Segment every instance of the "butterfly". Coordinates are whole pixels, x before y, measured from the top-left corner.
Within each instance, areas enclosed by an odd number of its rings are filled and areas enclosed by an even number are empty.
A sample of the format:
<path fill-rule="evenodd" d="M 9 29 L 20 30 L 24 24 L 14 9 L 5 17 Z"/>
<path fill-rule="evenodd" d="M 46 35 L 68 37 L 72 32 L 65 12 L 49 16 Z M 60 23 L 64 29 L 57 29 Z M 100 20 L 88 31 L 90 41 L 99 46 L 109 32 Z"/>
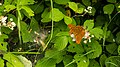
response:
<path fill-rule="evenodd" d="M 80 25 L 76 26 L 72 24 L 68 24 L 69 29 L 70 29 L 69 33 L 70 35 L 74 34 L 75 40 L 77 44 L 81 44 L 80 43 L 85 34 L 85 29 L 81 26 Z"/>

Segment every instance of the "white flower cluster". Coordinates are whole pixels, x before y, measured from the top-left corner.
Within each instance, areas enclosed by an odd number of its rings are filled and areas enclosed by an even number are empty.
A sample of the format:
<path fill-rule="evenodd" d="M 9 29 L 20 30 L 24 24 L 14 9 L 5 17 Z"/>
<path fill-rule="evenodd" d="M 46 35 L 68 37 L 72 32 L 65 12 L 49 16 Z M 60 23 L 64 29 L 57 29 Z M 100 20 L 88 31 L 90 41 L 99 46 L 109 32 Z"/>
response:
<path fill-rule="evenodd" d="M 1 24 L 0 28 L 2 26 L 9 27 L 12 31 L 16 25 L 14 21 L 13 23 L 13 18 L 10 18 L 10 21 L 6 22 L 7 18 L 6 16 L 0 16 L 0 26 Z"/>
<path fill-rule="evenodd" d="M 85 13 L 92 13 L 92 10 L 91 12 L 92 8 L 91 6 L 88 6 L 87 9 L 84 9 Z"/>
<path fill-rule="evenodd" d="M 90 32 L 86 31 L 85 30 L 85 34 L 84 37 L 81 37 L 85 40 L 83 41 L 86 45 L 87 42 L 91 42 L 91 38 L 95 37 L 93 36 L 95 35 L 90 35 Z M 73 34 L 69 35 L 72 37 L 72 41 L 76 41 L 75 35 Z"/>
<path fill-rule="evenodd" d="M 86 31 L 85 30 L 85 34 L 83 38 L 86 40 L 82 41 L 86 44 L 88 41 L 91 42 L 91 38 L 95 36 L 94 35 L 90 35 L 90 32 Z"/>

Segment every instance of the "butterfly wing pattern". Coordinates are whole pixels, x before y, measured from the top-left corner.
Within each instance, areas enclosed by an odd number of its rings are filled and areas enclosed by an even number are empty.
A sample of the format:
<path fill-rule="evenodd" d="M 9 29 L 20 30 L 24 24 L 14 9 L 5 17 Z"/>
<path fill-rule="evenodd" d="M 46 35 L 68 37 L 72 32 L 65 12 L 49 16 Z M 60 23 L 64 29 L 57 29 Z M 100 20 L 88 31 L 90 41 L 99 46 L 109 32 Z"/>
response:
<path fill-rule="evenodd" d="M 80 43 L 82 39 L 85 34 L 85 29 L 81 26 L 80 25 L 76 26 L 72 24 L 68 24 L 69 30 L 70 28 L 69 34 L 71 34 L 69 35 L 74 34 L 76 41 L 77 44 L 81 44 Z"/>

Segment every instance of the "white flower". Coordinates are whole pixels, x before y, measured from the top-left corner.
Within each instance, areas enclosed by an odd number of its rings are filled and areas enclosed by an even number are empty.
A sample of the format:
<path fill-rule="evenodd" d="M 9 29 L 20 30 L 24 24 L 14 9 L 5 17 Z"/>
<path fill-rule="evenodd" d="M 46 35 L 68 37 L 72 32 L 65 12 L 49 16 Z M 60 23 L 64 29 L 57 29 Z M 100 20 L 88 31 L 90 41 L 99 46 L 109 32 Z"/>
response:
<path fill-rule="evenodd" d="M 13 22 L 11 22 L 12 27 L 15 27 L 17 25 Z"/>
<path fill-rule="evenodd" d="M 74 34 L 69 35 L 73 38 L 74 38 Z"/>
<path fill-rule="evenodd" d="M 1 6 L 3 4 L 1 3 L 0 3 Z"/>
<path fill-rule="evenodd" d="M 0 35 L 2 35 L 1 31 L 0 30 Z"/>
<path fill-rule="evenodd" d="M 88 6 L 87 9 L 90 10 L 93 8 L 90 6 Z"/>
<path fill-rule="evenodd" d="M 86 40 L 90 35 L 91 34 L 87 31 L 86 30 L 84 37 Z"/>
<path fill-rule="evenodd" d="M 5 23 L 7 19 L 7 17 L 3 17 L 1 20 L 2 23 Z"/>
<path fill-rule="evenodd" d="M 37 35 L 39 35 L 39 33 L 35 31 L 33 32 Z"/>
<path fill-rule="evenodd" d="M 10 21 L 13 21 L 13 18 L 10 18 Z"/>
<path fill-rule="evenodd" d="M 72 41 L 76 41 L 75 37 L 74 39 L 73 37 Z"/>
<path fill-rule="evenodd" d="M 86 44 L 87 42 L 87 40 L 82 41 Z"/>
<path fill-rule="evenodd" d="M 89 42 L 91 42 L 91 37 L 89 37 Z"/>
<path fill-rule="evenodd" d="M 91 35 L 91 37 L 94 37 L 94 35 Z"/>
<path fill-rule="evenodd" d="M 113 42 L 115 42 L 115 39 L 113 39 Z"/>
<path fill-rule="evenodd" d="M 86 9 L 83 10 L 87 13 L 88 13 L 88 10 Z"/>

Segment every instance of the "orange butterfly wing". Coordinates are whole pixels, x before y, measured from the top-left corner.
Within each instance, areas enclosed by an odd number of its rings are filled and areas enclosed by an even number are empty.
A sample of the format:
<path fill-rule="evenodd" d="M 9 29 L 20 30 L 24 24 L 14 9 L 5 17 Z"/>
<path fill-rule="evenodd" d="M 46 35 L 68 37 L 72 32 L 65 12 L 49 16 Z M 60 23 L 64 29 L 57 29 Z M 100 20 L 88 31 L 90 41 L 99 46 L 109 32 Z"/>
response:
<path fill-rule="evenodd" d="M 85 35 L 85 29 L 81 26 L 77 25 L 79 26 L 77 26 L 70 24 L 67 26 L 70 28 L 70 32 L 69 30 L 70 35 L 73 34 L 75 35 L 77 45 L 78 43 L 79 45 L 81 41 L 83 36 Z"/>

